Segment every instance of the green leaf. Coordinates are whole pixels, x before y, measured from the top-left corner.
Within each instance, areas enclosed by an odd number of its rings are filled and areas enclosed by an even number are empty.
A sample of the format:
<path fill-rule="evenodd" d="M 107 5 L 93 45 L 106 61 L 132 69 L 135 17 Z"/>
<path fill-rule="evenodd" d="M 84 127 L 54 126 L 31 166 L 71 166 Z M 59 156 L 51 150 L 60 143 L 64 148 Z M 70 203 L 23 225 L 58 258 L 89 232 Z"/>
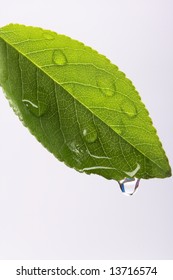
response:
<path fill-rule="evenodd" d="M 61 161 L 81 172 L 98 174 L 110 179 L 120 180 L 126 177 L 149 178 L 157 177 L 162 178 L 171 176 L 171 170 L 166 156 L 147 111 L 132 83 L 128 80 L 122 72 L 105 57 L 81 43 L 63 35 L 39 28 L 13 24 L 0 28 L 0 82 L 12 107 L 22 121 L 43 145 Z"/>

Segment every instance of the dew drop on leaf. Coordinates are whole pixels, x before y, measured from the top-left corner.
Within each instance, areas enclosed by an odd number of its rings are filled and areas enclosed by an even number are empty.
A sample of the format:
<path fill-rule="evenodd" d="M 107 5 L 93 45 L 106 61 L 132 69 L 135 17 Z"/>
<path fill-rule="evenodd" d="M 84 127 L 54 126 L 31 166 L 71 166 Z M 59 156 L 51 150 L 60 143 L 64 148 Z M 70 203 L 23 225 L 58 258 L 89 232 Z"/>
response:
<path fill-rule="evenodd" d="M 113 81 L 110 79 L 104 76 L 99 76 L 97 80 L 97 84 L 100 89 L 101 93 L 105 95 L 106 96 L 110 97 L 114 96 L 116 92 L 116 88 L 115 81 Z"/>
<path fill-rule="evenodd" d="M 121 109 L 124 113 L 125 114 L 129 117 L 136 117 L 138 113 L 137 109 L 133 101 L 129 100 L 126 101 L 126 99 L 121 105 Z"/>
<path fill-rule="evenodd" d="M 127 176 L 131 177 L 135 177 L 138 171 L 139 171 L 141 167 L 139 163 L 137 163 L 136 167 L 132 170 L 128 171 L 124 171 L 124 174 L 125 172 Z"/>
<path fill-rule="evenodd" d="M 65 65 L 67 63 L 67 59 L 66 56 L 62 50 L 58 49 L 54 51 L 53 54 L 53 62 L 58 65 Z"/>
<path fill-rule="evenodd" d="M 73 141 L 74 142 L 72 142 L 68 145 L 69 149 L 73 152 L 78 156 L 83 153 L 83 151 L 80 147 L 78 143 L 77 145 L 77 143 Z"/>
<path fill-rule="evenodd" d="M 78 142 L 74 140 L 75 141 L 73 141 L 69 143 L 68 142 L 68 147 L 71 152 L 72 152 L 72 156 L 76 163 L 79 169 L 80 167 L 81 169 L 82 164 L 85 159 L 85 158 L 87 155 L 85 150 L 83 146 L 84 145 L 79 144 Z"/>
<path fill-rule="evenodd" d="M 126 178 L 118 182 L 120 186 L 121 191 L 126 195 L 133 195 L 136 191 L 139 186 L 140 179 L 136 178 Z"/>
<path fill-rule="evenodd" d="M 46 104 L 42 102 L 38 102 L 38 104 L 36 104 L 32 102 L 29 100 L 24 99 L 23 102 L 27 109 L 33 114 L 37 117 L 40 117 L 44 115 L 47 110 L 47 106 Z"/>
<path fill-rule="evenodd" d="M 110 97 L 114 95 L 116 93 L 114 91 L 107 89 L 104 90 L 105 95 Z"/>
<path fill-rule="evenodd" d="M 97 133 L 97 131 L 93 128 L 84 128 L 83 131 L 83 136 L 85 141 L 89 143 L 92 143 L 96 141 L 98 136 Z"/>

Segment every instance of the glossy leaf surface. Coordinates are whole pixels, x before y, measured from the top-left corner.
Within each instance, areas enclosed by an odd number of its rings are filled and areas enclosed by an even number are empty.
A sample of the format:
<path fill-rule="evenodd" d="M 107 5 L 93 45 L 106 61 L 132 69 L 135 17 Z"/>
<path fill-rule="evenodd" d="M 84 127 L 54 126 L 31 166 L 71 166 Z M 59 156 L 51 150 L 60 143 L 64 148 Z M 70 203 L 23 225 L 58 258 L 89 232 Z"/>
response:
<path fill-rule="evenodd" d="M 22 121 L 43 145 L 60 160 L 79 171 L 98 174 L 110 179 L 120 180 L 126 177 L 149 178 L 158 177 L 163 178 L 172 175 L 168 161 L 144 104 L 141 101 L 138 93 L 135 88 L 122 72 L 105 57 L 81 43 L 66 36 L 57 34 L 40 28 L 11 24 L 0 29 L 0 83 L 12 107 Z"/>

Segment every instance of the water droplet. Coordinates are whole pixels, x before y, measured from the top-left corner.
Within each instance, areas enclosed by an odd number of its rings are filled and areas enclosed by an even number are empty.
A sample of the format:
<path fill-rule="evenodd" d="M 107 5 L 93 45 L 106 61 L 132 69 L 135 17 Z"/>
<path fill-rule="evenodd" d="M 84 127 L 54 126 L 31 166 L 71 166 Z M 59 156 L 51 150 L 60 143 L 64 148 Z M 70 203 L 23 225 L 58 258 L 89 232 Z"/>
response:
<path fill-rule="evenodd" d="M 29 100 L 23 99 L 25 100 L 22 100 L 27 109 L 33 114 L 38 117 L 42 117 L 40 116 L 44 115 L 47 110 L 47 104 L 44 103 L 39 101 L 38 104 L 36 104 L 32 102 Z"/>
<path fill-rule="evenodd" d="M 74 142 L 72 142 L 68 145 L 70 150 L 76 154 L 77 155 L 81 155 L 79 154 L 83 153 L 83 151 L 80 147 L 80 145 L 73 141 Z"/>
<path fill-rule="evenodd" d="M 109 97 L 111 97 L 116 93 L 112 90 L 108 89 L 105 89 L 103 90 L 105 95 Z"/>
<path fill-rule="evenodd" d="M 110 160 L 111 158 L 112 157 L 105 156 L 101 156 L 94 154 L 89 151 L 89 149 L 86 150 L 86 151 L 92 158 L 101 159 L 101 160 L 104 159 Z"/>
<path fill-rule="evenodd" d="M 49 33 L 45 33 L 47 32 L 43 33 L 44 38 L 48 40 L 53 40 L 54 38 L 53 34 Z"/>
<path fill-rule="evenodd" d="M 97 130 L 96 132 L 95 128 L 88 127 L 88 128 L 83 129 L 83 136 L 85 141 L 89 143 L 92 143 L 96 141 L 98 136 L 97 134 Z"/>
<path fill-rule="evenodd" d="M 139 186 L 140 179 L 134 178 L 126 178 L 120 181 L 119 182 L 120 188 L 123 193 L 127 195 L 133 195 Z"/>
<path fill-rule="evenodd" d="M 124 135 L 126 132 L 127 127 L 125 125 L 122 119 L 123 118 L 119 118 L 117 121 L 116 119 L 117 123 L 116 124 L 112 126 L 112 127 L 117 134 L 120 135 Z M 115 117 L 116 118 L 117 118 L 116 114 Z M 130 174 L 129 177 L 131 177 Z"/>
<path fill-rule="evenodd" d="M 83 144 L 80 143 L 80 144 L 74 140 L 74 141 L 71 142 L 67 144 L 67 145 L 69 149 L 72 153 L 72 157 L 75 161 L 79 169 L 80 168 L 82 167 L 82 164 L 86 157 L 86 153 L 84 149 Z"/>
<path fill-rule="evenodd" d="M 121 108 L 124 113 L 129 117 L 134 117 L 136 116 L 138 112 L 136 106 L 133 101 L 129 100 L 125 100 L 121 105 Z"/>
<path fill-rule="evenodd" d="M 104 76 L 99 76 L 97 79 L 97 84 L 100 89 L 101 93 L 109 97 L 111 97 L 115 95 L 116 89 L 115 81 L 111 79 Z"/>
<path fill-rule="evenodd" d="M 58 49 L 54 51 L 53 56 L 53 62 L 57 64 L 58 65 L 62 65 L 62 66 L 66 64 L 67 63 L 67 59 L 66 56 L 62 50 Z"/>

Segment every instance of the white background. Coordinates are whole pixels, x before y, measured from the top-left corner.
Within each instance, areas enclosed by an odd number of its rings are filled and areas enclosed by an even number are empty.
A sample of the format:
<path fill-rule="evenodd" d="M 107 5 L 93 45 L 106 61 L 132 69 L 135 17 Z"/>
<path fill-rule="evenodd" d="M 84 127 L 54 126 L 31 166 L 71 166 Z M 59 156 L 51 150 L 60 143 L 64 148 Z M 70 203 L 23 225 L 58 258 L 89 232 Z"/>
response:
<path fill-rule="evenodd" d="M 107 180 L 98 176 L 81 174 L 67 167 L 42 147 L 21 123 L 14 114 L 0 89 L 0 259 L 173 259 L 173 178 L 162 179 L 142 180 L 138 192 L 132 197 L 122 196 L 117 182 Z M 123 71 L 134 83 L 150 113 L 171 164 L 173 167 L 173 135 L 172 130 L 173 108 L 173 84 L 172 80 L 173 68 L 173 2 L 169 0 L 89 0 L 85 1 L 73 0 L 52 1 L 34 0 L 27 1 L 1 0 L 0 5 L 0 27 L 11 22 L 43 27 L 69 36 L 84 42 L 105 55 Z"/>

